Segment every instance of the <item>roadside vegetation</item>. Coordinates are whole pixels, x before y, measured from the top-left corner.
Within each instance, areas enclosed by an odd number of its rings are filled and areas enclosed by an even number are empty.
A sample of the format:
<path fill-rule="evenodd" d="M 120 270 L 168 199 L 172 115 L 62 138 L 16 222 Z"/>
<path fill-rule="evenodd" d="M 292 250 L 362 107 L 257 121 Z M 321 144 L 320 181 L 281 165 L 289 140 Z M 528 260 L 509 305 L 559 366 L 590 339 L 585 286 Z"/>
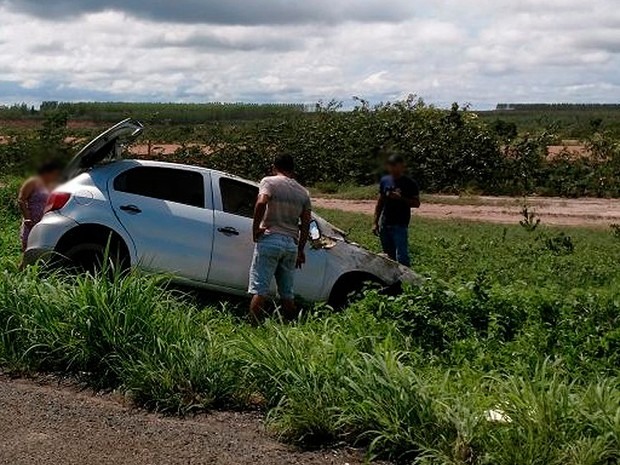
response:
<path fill-rule="evenodd" d="M 284 440 L 311 447 L 345 442 L 367 448 L 370 455 L 407 463 L 434 464 L 576 464 L 609 465 L 620 461 L 620 270 L 617 265 L 620 243 L 614 230 L 532 228 L 418 220 L 412 228 L 411 242 L 416 270 L 428 279 L 421 288 L 408 289 L 399 297 L 385 297 L 372 290 L 339 314 L 323 306 L 306 307 L 298 322 L 283 325 L 276 317 L 258 329 L 249 326 L 233 303 L 208 302 L 170 288 L 163 278 L 134 274 L 109 280 L 91 276 L 71 277 L 35 269 L 18 272 L 17 213 L 13 201 L 18 182 L 6 178 L 0 182 L 0 368 L 19 374 L 39 371 L 70 375 L 101 389 L 117 389 L 141 406 L 175 415 L 225 408 L 264 410 L 269 428 Z M 350 232 L 352 239 L 374 249 L 378 247 L 366 216 L 325 211 L 325 216 Z"/>
<path fill-rule="evenodd" d="M 616 107 L 546 108 L 545 118 L 536 119 L 534 110 L 519 109 L 490 113 L 473 112 L 456 104 L 449 110 L 436 108 L 413 96 L 405 100 L 373 106 L 359 98 L 354 108 L 344 110 L 338 102 L 320 103 L 310 111 L 297 105 L 254 105 L 94 104 L 62 104 L 48 101 L 40 111 L 19 107 L 0 110 L 0 161 L 6 172 L 21 173 L 28 172 L 30 160 L 53 156 L 67 159 L 77 146 L 101 130 L 101 126 L 71 128 L 71 123 L 118 120 L 126 116 L 137 116 L 147 125 L 144 140 L 149 146 L 168 143 L 180 146 L 175 153 L 164 156 L 166 161 L 194 164 L 221 169 L 252 179 L 258 179 L 268 172 L 274 153 L 288 152 L 296 157 L 300 181 L 325 191 L 336 191 L 347 185 L 370 186 L 378 181 L 385 156 L 396 152 L 404 155 L 412 172 L 425 193 L 506 195 L 521 196 L 533 194 L 570 197 L 620 197 L 620 149 Z M 549 157 L 548 146 L 562 145 L 565 137 L 573 135 L 573 125 L 578 125 L 579 140 L 583 150 L 577 154 L 566 149 Z M 29 113 L 36 126 L 12 127 L 11 120 L 1 120 L 2 114 L 16 116 Z"/>

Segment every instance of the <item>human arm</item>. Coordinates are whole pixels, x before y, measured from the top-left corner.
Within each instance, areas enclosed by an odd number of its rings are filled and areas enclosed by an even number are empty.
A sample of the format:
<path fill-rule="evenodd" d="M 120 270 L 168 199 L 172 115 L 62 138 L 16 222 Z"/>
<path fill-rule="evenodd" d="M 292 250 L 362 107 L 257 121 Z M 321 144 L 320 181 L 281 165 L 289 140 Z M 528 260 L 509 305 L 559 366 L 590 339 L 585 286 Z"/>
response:
<path fill-rule="evenodd" d="M 383 194 L 380 194 L 377 200 L 376 206 L 375 207 L 373 227 L 372 230 L 373 234 L 377 235 L 380 229 L 379 225 L 381 216 L 383 211 L 385 202 L 385 198 Z"/>
<path fill-rule="evenodd" d="M 23 184 L 20 189 L 18 196 L 18 203 L 20 211 L 25 223 L 27 224 L 32 222 L 32 219 L 30 217 L 29 200 L 36 187 L 36 180 L 30 179 Z"/>
<path fill-rule="evenodd" d="M 418 183 L 414 180 L 410 180 L 409 193 L 408 199 L 410 208 L 418 209 L 421 205 L 420 194 L 420 189 Z"/>
<path fill-rule="evenodd" d="M 296 265 L 298 269 L 302 268 L 306 261 L 305 252 L 306 245 L 309 237 L 310 223 L 312 218 L 311 210 L 307 207 L 302 213 L 300 217 L 300 231 L 298 245 L 298 255 Z"/>
<path fill-rule="evenodd" d="M 407 178 L 404 184 L 402 189 L 395 189 L 388 194 L 389 199 L 405 202 L 411 208 L 420 208 L 421 204 L 420 197 L 420 192 L 418 184 L 413 180 Z"/>
<path fill-rule="evenodd" d="M 269 197 L 266 193 L 261 193 L 258 197 L 255 205 L 253 219 L 253 239 L 256 243 L 265 232 L 261 225 L 266 212 L 267 206 L 269 201 Z"/>

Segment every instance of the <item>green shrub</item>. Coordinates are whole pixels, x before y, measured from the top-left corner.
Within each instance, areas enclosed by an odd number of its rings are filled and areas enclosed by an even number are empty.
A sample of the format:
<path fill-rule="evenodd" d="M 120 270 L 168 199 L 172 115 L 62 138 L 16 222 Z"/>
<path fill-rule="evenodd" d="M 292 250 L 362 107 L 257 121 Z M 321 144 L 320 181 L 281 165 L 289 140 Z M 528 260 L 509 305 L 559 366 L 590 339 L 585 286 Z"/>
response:
<path fill-rule="evenodd" d="M 283 120 L 264 121 L 250 127 L 238 127 L 231 133 L 216 133 L 209 136 L 204 145 L 219 149 L 205 157 L 194 153 L 193 162 L 257 179 L 269 172 L 274 154 L 283 152 L 295 155 L 298 177 L 306 184 L 331 187 L 346 184 L 374 184 L 383 170 L 383 158 L 389 153 L 398 152 L 404 155 L 422 187 L 429 191 L 456 191 L 474 186 L 490 190 L 494 181 L 493 173 L 502 165 L 502 158 L 496 141 L 491 132 L 472 114 L 456 106 L 449 112 L 428 106 L 413 97 L 405 101 L 371 107 L 363 102 L 351 111 L 344 112 L 331 108 L 321 108 L 315 114 L 302 114 Z"/>

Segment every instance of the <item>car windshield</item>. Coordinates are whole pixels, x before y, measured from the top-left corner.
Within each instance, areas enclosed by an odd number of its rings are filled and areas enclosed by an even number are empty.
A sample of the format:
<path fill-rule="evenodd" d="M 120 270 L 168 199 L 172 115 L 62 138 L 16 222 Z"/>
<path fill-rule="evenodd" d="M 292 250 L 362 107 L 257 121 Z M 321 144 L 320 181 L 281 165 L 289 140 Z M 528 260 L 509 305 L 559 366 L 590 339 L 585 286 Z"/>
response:
<path fill-rule="evenodd" d="M 345 239 L 346 235 L 343 231 L 337 228 L 327 221 L 318 215 L 313 213 L 312 217 L 316 222 L 319 229 L 320 234 L 324 236 L 339 239 Z"/>

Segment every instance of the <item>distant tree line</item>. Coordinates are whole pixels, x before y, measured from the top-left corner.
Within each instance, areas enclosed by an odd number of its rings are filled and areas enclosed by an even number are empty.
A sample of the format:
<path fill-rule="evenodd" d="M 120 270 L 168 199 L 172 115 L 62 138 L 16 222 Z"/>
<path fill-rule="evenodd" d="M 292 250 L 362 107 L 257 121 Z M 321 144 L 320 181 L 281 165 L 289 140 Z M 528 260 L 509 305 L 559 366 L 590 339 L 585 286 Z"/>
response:
<path fill-rule="evenodd" d="M 545 103 L 533 104 L 505 103 L 499 103 L 496 108 L 497 111 L 513 110 L 516 111 L 584 111 L 593 110 L 597 111 L 602 110 L 620 110 L 620 104 L 604 104 L 586 103 L 582 104 L 578 103 L 566 103 L 544 104 Z"/>
<path fill-rule="evenodd" d="M 293 114 L 302 113 L 312 108 L 302 104 L 285 104 L 217 103 L 191 104 L 169 103 L 134 103 L 112 102 L 82 102 L 76 103 L 52 101 L 46 101 L 41 104 L 39 109 L 22 104 L 5 107 L 0 107 L 0 119 L 36 118 L 43 119 L 51 113 L 62 112 L 70 119 L 109 123 L 116 122 L 128 117 L 133 117 L 152 124 L 197 124 L 216 121 L 247 121 L 280 117 L 286 117 Z"/>
<path fill-rule="evenodd" d="M 42 121 L 52 113 L 63 112 L 69 120 L 93 123 L 97 126 L 105 126 L 130 116 L 139 119 L 151 127 L 158 127 L 162 136 L 170 135 L 171 140 L 177 141 L 184 133 L 190 136 L 197 131 L 196 126 L 208 126 L 216 123 L 231 124 L 248 124 L 275 119 L 286 119 L 301 115 L 312 118 L 316 112 L 326 109 L 340 112 L 355 111 L 343 108 L 340 102 L 333 101 L 316 105 L 285 104 L 209 103 L 189 104 L 165 103 L 86 102 L 76 103 L 53 101 L 45 101 L 38 108 L 25 104 L 6 106 L 0 105 L 0 120 L 21 120 Z M 518 135 L 531 134 L 545 130 L 556 135 L 555 144 L 561 144 L 564 139 L 584 140 L 603 130 L 620 138 L 620 105 L 608 104 L 499 104 L 495 110 L 475 112 L 497 131 L 504 140 L 509 140 Z M 88 131 L 84 130 L 79 135 L 87 135 Z"/>
<path fill-rule="evenodd" d="M 478 111 L 479 116 L 490 124 L 499 123 L 500 130 L 511 130 L 505 125 L 514 125 L 519 135 L 533 134 L 541 131 L 545 131 L 555 134 L 555 145 L 561 145 L 563 140 L 586 140 L 602 130 L 620 138 L 620 105 L 592 104 L 548 104 L 500 104 L 495 111 Z"/>

